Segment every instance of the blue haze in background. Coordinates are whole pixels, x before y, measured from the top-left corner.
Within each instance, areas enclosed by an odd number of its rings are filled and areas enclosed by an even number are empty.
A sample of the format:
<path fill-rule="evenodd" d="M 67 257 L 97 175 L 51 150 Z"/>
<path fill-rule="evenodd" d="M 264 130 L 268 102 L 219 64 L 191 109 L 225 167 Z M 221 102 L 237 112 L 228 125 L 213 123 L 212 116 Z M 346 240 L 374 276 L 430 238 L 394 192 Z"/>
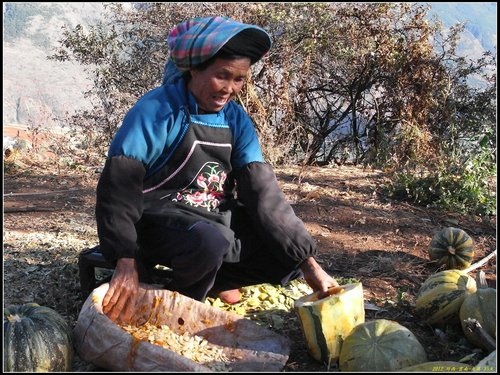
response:
<path fill-rule="evenodd" d="M 66 24 L 73 28 L 76 24 L 88 25 L 102 18 L 103 3 L 95 2 L 62 3 L 48 2 L 3 2 L 3 9 L 3 123 L 18 126 L 24 126 L 42 121 L 45 126 L 60 126 L 65 123 L 56 119 L 62 119 L 67 111 L 76 111 L 90 105 L 81 92 L 89 89 L 93 83 L 80 65 L 47 60 L 51 47 L 56 45 L 62 34 L 62 25 Z M 466 22 L 466 29 L 459 45 L 459 54 L 478 59 L 486 49 L 496 54 L 496 46 L 497 4 L 492 2 L 474 3 L 446 2 L 421 3 L 431 5 L 430 15 L 437 15 L 447 27 L 459 22 Z M 133 2 L 127 5 L 134 6 Z"/>

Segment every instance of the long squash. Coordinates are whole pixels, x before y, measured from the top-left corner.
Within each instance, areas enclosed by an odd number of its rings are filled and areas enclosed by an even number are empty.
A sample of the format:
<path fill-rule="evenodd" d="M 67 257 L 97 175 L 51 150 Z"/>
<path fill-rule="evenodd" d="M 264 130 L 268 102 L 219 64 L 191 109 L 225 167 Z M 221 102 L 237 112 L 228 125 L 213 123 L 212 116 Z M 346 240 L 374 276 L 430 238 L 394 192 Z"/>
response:
<path fill-rule="evenodd" d="M 421 286 L 416 298 L 416 313 L 422 317 L 429 325 L 443 324 L 458 316 L 460 308 L 465 298 L 472 293 L 476 292 L 477 288 L 475 280 L 466 273 L 460 270 L 444 270 L 430 276 Z"/>

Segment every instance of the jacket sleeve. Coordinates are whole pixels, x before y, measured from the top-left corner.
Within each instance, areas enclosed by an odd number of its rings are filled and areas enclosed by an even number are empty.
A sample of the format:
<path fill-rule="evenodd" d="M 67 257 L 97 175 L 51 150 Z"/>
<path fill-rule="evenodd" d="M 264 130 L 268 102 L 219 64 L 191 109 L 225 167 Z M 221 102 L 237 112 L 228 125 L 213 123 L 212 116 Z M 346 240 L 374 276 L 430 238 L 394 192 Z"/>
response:
<path fill-rule="evenodd" d="M 268 163 L 254 162 L 248 164 L 241 169 L 235 172 L 238 199 L 243 203 L 261 237 L 269 244 L 268 248 L 286 265 L 292 268 L 296 267 L 304 260 L 310 256 L 314 256 L 317 252 L 317 247 L 315 242 L 308 232 L 302 220 L 297 217 L 278 184 L 276 177 L 272 168 Z"/>
<path fill-rule="evenodd" d="M 142 215 L 143 207 L 142 186 L 145 173 L 145 168 L 140 161 L 124 156 L 115 156 L 107 159 L 101 175 L 97 185 L 96 198 L 96 216 L 97 228 L 101 251 L 107 260 L 113 263 L 119 258 L 134 258 L 137 250 L 137 234 L 135 226 Z"/>

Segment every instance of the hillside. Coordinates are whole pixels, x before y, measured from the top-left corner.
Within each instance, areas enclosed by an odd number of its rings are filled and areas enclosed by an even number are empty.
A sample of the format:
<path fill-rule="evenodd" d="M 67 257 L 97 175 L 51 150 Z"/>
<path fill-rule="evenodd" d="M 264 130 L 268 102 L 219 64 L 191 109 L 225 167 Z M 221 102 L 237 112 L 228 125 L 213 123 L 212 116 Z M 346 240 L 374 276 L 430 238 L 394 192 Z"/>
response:
<path fill-rule="evenodd" d="M 40 3 L 30 2 L 24 3 L 8 2 L 3 4 L 4 27 L 3 32 L 3 124 L 31 126 L 57 126 L 64 122 L 65 115 L 90 105 L 83 95 L 84 91 L 91 87 L 92 82 L 80 65 L 47 60 L 47 56 L 51 54 L 51 49 L 56 46 L 62 35 L 62 26 L 66 25 L 72 28 L 78 24 L 89 25 L 104 17 L 105 11 L 104 3 L 81 2 L 77 3 Z M 457 22 L 467 21 L 466 29 L 459 47 L 461 53 L 476 58 L 484 51 L 496 48 L 496 26 L 497 20 L 496 3 L 428 3 L 432 6 L 429 16 L 437 15 L 447 27 Z"/>
<path fill-rule="evenodd" d="M 72 63 L 64 63 L 48 60 L 48 56 L 61 38 L 63 26 L 73 27 L 78 24 L 87 25 L 101 18 L 104 10 L 103 3 L 3 3 L 3 18 L 4 22 L 3 37 L 3 124 L 21 124 L 27 126 L 35 126 L 41 123 L 45 126 L 59 125 L 59 120 L 76 110 L 88 106 L 82 93 L 91 87 L 92 82 L 80 65 Z"/>
<path fill-rule="evenodd" d="M 497 3 L 491 2 L 477 2 L 471 3 L 463 2 L 436 2 L 430 3 L 431 7 L 429 14 L 437 16 L 443 23 L 446 27 L 450 27 L 458 22 L 465 23 L 465 30 L 460 47 L 460 52 L 465 55 L 469 54 L 474 56 L 478 56 L 485 50 L 496 51 L 497 39 Z"/>

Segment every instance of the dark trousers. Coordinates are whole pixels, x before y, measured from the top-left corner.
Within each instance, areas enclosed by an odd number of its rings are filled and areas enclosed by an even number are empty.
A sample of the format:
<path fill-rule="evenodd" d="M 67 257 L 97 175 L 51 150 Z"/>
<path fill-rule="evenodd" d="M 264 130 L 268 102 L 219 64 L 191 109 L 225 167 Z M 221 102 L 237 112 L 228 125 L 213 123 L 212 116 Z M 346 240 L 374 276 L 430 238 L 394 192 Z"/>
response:
<path fill-rule="evenodd" d="M 172 227 L 156 222 L 143 225 L 140 230 L 138 260 L 150 264 L 160 264 L 173 268 L 172 281 L 166 287 L 170 290 L 175 290 L 196 300 L 203 301 L 211 290 L 215 292 L 263 283 L 283 284 L 302 275 L 299 269 L 292 269 L 281 264 L 271 253 L 253 229 L 250 222 L 241 221 L 234 225 L 235 239 L 241 248 L 240 261 L 236 263 L 225 263 L 223 259 L 229 248 L 235 245 L 230 243 L 217 227 L 205 221 L 198 221 L 186 228 Z"/>

